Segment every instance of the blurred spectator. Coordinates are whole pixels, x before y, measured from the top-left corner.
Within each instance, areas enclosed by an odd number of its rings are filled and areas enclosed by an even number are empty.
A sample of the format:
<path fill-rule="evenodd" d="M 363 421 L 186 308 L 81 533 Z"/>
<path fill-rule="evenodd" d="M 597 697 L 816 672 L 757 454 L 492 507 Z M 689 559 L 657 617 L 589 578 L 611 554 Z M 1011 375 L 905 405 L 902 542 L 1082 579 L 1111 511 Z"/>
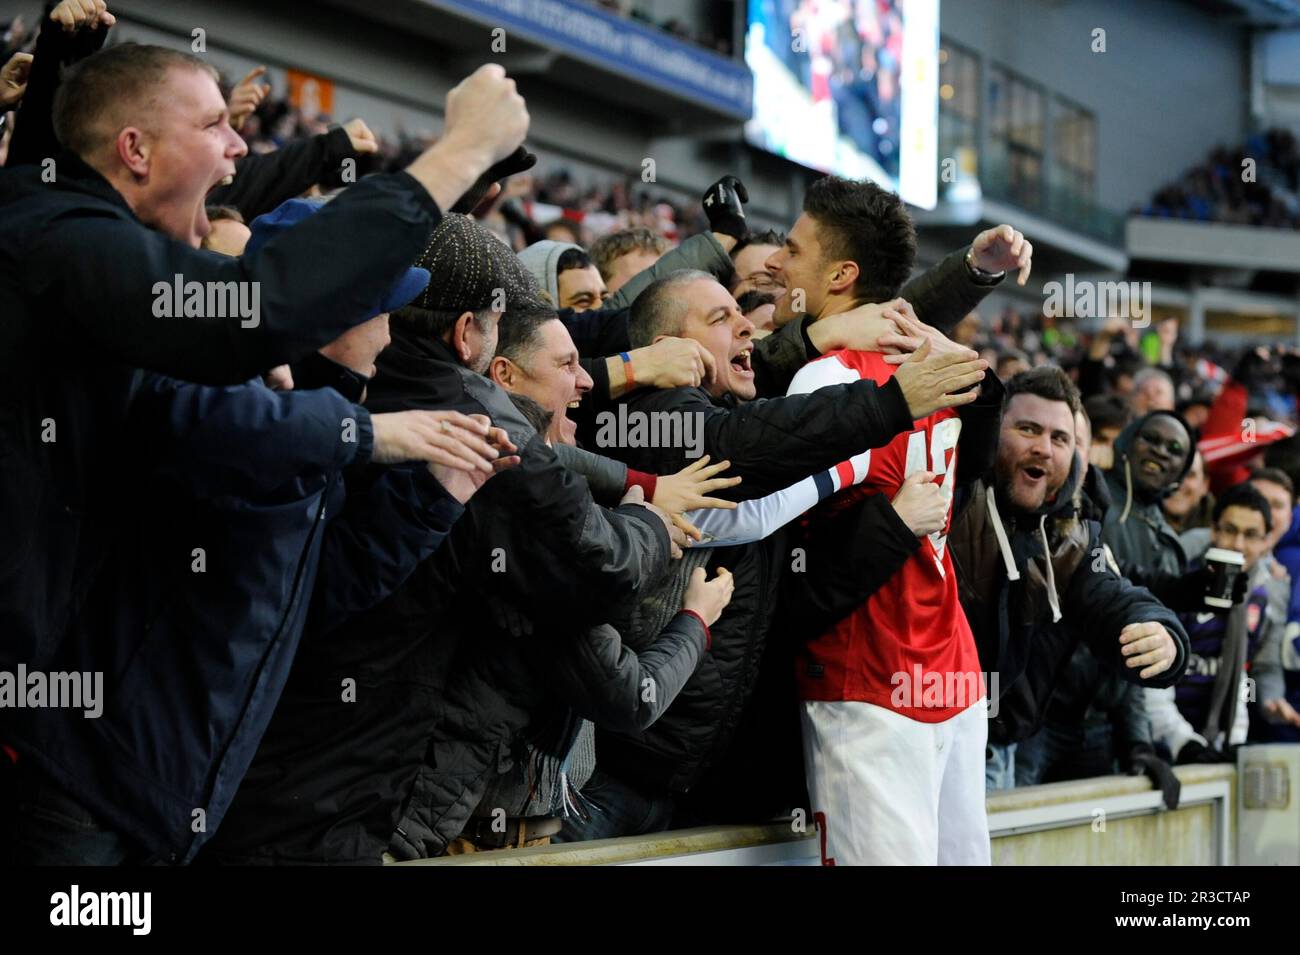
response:
<path fill-rule="evenodd" d="M 1208 479 L 1205 472 L 1204 458 L 1198 450 L 1194 455 L 1192 464 L 1176 491 L 1161 503 L 1167 520 L 1175 532 L 1181 535 L 1188 530 L 1210 526 L 1214 503 L 1214 497 L 1210 492 Z"/>
<path fill-rule="evenodd" d="M 1295 488 L 1290 478 L 1285 472 L 1275 468 L 1258 468 L 1250 473 L 1250 483 L 1265 499 L 1269 503 L 1272 529 L 1269 536 L 1268 550 L 1270 554 L 1290 529 L 1295 501 Z"/>
<path fill-rule="evenodd" d="M 735 269 L 734 283 L 731 287 L 732 294 L 738 298 L 751 291 L 773 293 L 778 287 L 777 281 L 766 269 L 765 262 L 784 245 L 785 235 L 777 230 L 772 229 L 761 232 L 752 233 L 739 241 L 730 252 Z"/>
<path fill-rule="evenodd" d="M 1213 403 L 1213 397 L 1205 391 L 1195 392 L 1191 397 L 1181 401 L 1177 404 L 1176 409 L 1192 428 L 1200 432 L 1206 423 Z"/>
<path fill-rule="evenodd" d="M 563 219 L 559 219 L 552 222 L 543 228 L 546 239 L 557 242 L 564 242 L 579 245 L 581 236 L 577 227 L 573 224 Z"/>
<path fill-rule="evenodd" d="M 590 248 L 591 257 L 605 282 L 610 295 L 616 293 L 625 282 L 654 264 L 670 248 L 664 239 L 645 228 L 632 228 L 610 234 L 592 244 Z"/>
<path fill-rule="evenodd" d="M 519 259 L 537 281 L 540 288 L 548 294 L 556 308 L 581 312 L 600 307 L 609 294 L 599 273 L 586 252 L 576 245 L 545 240 L 534 244 L 519 253 Z"/>
<path fill-rule="evenodd" d="M 200 244 L 202 248 L 230 256 L 240 256 L 252 233 L 238 209 L 228 206 L 208 206 L 207 215 L 211 228 Z"/>
<path fill-rule="evenodd" d="M 1091 425 L 1091 442 L 1088 462 L 1106 471 L 1113 465 L 1113 442 L 1133 418 L 1131 404 L 1123 396 L 1113 395 L 1094 395 L 1083 403 Z"/>
<path fill-rule="evenodd" d="M 1012 349 L 1002 353 L 997 357 L 996 372 L 999 378 L 1005 381 L 1030 368 L 1029 358 L 1021 351 Z"/>
<path fill-rule="evenodd" d="M 1276 128 L 1253 134 L 1244 144 L 1232 147 L 1217 146 L 1203 162 L 1187 170 L 1180 179 L 1161 188 L 1146 205 L 1134 211 L 1145 216 L 1289 229 L 1300 227 L 1300 202 L 1296 195 L 1300 182 L 1300 152 L 1295 135 L 1289 130 Z M 1254 170 L 1251 177 L 1242 174 L 1247 168 Z"/>
<path fill-rule="evenodd" d="M 1152 411 L 1173 411 L 1175 407 L 1175 398 L 1173 381 L 1167 373 L 1157 368 L 1144 368 L 1133 377 L 1133 406 L 1135 414 L 1140 416 Z"/>

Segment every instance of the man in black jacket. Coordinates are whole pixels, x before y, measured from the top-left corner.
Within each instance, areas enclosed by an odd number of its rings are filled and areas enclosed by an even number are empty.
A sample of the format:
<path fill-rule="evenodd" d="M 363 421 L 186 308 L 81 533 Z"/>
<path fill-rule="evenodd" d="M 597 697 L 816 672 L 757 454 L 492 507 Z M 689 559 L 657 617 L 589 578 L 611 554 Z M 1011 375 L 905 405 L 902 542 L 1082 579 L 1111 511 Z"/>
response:
<path fill-rule="evenodd" d="M 246 147 L 226 122 L 226 106 L 209 67 L 199 58 L 163 48 L 123 44 L 83 60 L 64 80 L 54 104 L 55 126 L 67 151 L 55 159 L 53 181 L 36 165 L 1 172 L 0 295 L 0 460 L 4 461 L 0 506 L 0 634 L 0 666 L 44 667 L 104 560 L 114 502 L 132 476 L 119 460 L 117 438 L 144 369 L 207 384 L 234 384 L 306 355 L 373 314 L 385 289 L 409 266 L 441 214 L 497 159 L 515 150 L 527 129 L 527 111 L 501 67 L 485 66 L 449 94 L 446 134 L 403 173 L 370 177 L 255 254 L 233 261 L 195 249 L 207 230 L 204 196 L 233 169 Z M 261 303 L 250 315 L 231 310 L 232 298 Z"/>
<path fill-rule="evenodd" d="M 559 625 L 579 627 L 600 623 L 667 564 L 671 546 L 667 520 L 657 511 L 632 503 L 609 511 L 594 503 L 583 479 L 567 471 L 501 390 L 480 375 L 495 350 L 498 321 L 510 321 L 510 310 L 534 308 L 533 287 L 511 252 L 474 220 L 454 214 L 444 217 L 417 262 L 441 280 L 393 318 L 393 343 L 380 357 L 367 405 L 373 413 L 436 407 L 485 415 L 508 432 L 523 462 L 492 481 L 475 497 L 443 547 L 381 604 L 339 627 L 325 620 L 303 644 L 279 707 L 210 853 L 223 861 L 378 863 L 386 848 L 402 859 L 439 854 L 456 836 L 531 716 L 527 703 L 536 674 L 490 615 L 506 599 L 539 629 Z"/>
<path fill-rule="evenodd" d="M 885 387 L 866 381 L 826 388 L 810 395 L 755 400 L 754 376 L 749 363 L 753 327 L 725 288 L 706 273 L 682 271 L 655 281 L 634 302 L 630 327 L 633 346 L 645 345 L 668 335 L 699 341 L 713 356 L 716 373 L 705 387 L 635 392 L 620 410 L 612 441 L 597 449 L 641 470 L 671 474 L 704 452 L 714 460 L 729 460 L 744 483 L 719 495 L 738 500 L 769 496 L 870 447 L 879 447 L 935 409 L 967 403 L 974 397 L 953 394 L 982 379 L 984 364 L 968 353 L 908 360 Z M 762 656 L 780 574 L 780 534 L 762 542 L 688 554 L 674 580 L 709 561 L 731 568 L 737 582 L 736 598 L 715 629 L 714 651 L 663 718 L 648 733 L 598 735 L 599 773 L 587 793 L 605 812 L 588 827 L 568 826 L 566 839 L 597 838 L 621 833 L 632 818 L 628 805 L 647 803 L 652 807 L 631 825 L 664 825 L 663 805 L 690 788 L 724 754 L 749 698 Z M 624 636 L 634 648 L 657 632 L 673 603 L 658 592 L 643 593 L 636 632 Z"/>
<path fill-rule="evenodd" d="M 990 747 L 1004 747 L 996 762 L 1006 772 L 1014 773 L 1014 744 L 1038 729 L 1062 673 L 1079 643 L 1086 643 L 1097 659 L 1132 683 L 1154 687 L 1174 685 L 1189 659 L 1187 636 L 1177 617 L 1147 591 L 1124 578 L 1103 544 L 1097 522 L 1079 518 L 1080 460 L 1075 452 L 1075 416 L 1080 406 L 1078 391 L 1059 368 L 1048 366 L 1026 372 L 1009 381 L 995 468 L 963 495 L 949 540 L 957 567 L 962 603 L 972 627 L 985 672 L 998 673 L 1000 696 L 989 726 Z M 1137 771 L 1157 770 L 1134 761 Z"/>
<path fill-rule="evenodd" d="M 428 285 L 428 271 L 411 268 L 391 290 L 378 317 L 355 327 L 298 367 L 298 388 L 277 394 L 257 379 L 231 388 L 197 385 L 147 373 L 137 393 L 123 438 L 139 476 L 117 506 L 125 518 L 106 567 L 52 664 L 61 672 L 101 672 L 108 704 L 97 720 L 57 707 L 14 711 L 8 740 L 18 754 L 11 783 L 0 788 L 15 804 L 0 814 L 0 855 L 24 864 L 187 861 L 219 826 L 279 696 L 304 627 L 319 567 L 318 618 L 337 620 L 373 606 L 435 549 L 493 466 L 517 460 L 496 456 L 488 423 L 445 410 L 372 415 L 358 405 L 377 356 L 387 342 L 387 311 L 406 304 Z M 315 204 L 296 199 L 255 223 L 250 253 L 316 210 Z M 429 465 L 379 468 L 370 486 L 345 496 L 343 474 L 368 462 L 395 464 L 409 459 Z"/>
<path fill-rule="evenodd" d="M 580 794 L 595 768 L 595 727 L 634 732 L 649 727 L 664 713 L 708 652 L 711 627 L 729 601 L 733 587 L 731 574 L 721 567 L 711 582 L 703 568 L 695 568 L 680 599 L 680 608 L 649 645 L 636 652 L 624 643 L 618 630 L 608 622 L 579 631 L 565 625 L 534 629 L 515 613 L 514 638 L 503 650 L 517 648 L 529 660 L 533 679 L 520 681 L 510 689 L 530 715 L 529 727 L 513 742 L 511 768 L 492 779 L 460 836 L 445 850 L 450 854 L 505 846 L 546 844 L 561 828 L 563 817 L 584 817 L 587 800 Z M 597 457 L 574 447 L 571 429 L 551 428 L 551 418 L 564 412 L 545 410 L 538 401 L 553 403 L 562 381 L 572 382 L 572 344 L 566 366 L 548 368 L 556 354 L 545 345 L 549 333 L 569 337 L 552 313 L 513 318 L 502 334 L 498 355 L 493 361 L 493 380 L 504 388 L 533 425 L 556 448 L 567 447 L 572 454 L 561 456 L 571 468 Z M 625 482 L 597 480 L 586 470 L 594 498 L 605 506 L 617 506 L 625 494 Z M 504 362 L 515 363 L 514 372 L 497 376 Z M 404 819 L 400 826 L 408 832 L 413 824 Z M 448 828 L 456 817 L 446 816 Z"/>

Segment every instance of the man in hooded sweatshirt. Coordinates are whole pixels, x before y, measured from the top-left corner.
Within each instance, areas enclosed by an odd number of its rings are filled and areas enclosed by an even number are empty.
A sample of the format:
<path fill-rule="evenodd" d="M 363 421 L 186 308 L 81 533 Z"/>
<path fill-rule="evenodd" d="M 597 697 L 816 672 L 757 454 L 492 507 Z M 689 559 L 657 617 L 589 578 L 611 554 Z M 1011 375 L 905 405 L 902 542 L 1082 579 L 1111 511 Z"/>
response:
<path fill-rule="evenodd" d="M 1169 524 L 1161 502 L 1176 491 L 1192 466 L 1195 446 L 1190 426 L 1175 412 L 1157 409 L 1135 419 L 1115 438 L 1113 466 L 1103 473 L 1110 500 L 1103 519 L 1101 539 L 1125 577 L 1148 588 L 1167 607 L 1180 614 L 1203 610 L 1204 577 L 1188 573 L 1190 562 L 1184 543 Z M 1147 773 L 1165 792 L 1167 806 L 1174 808 L 1179 792 L 1164 762 L 1155 758 L 1144 698 L 1099 662 L 1087 647 L 1079 647 L 1055 681 L 1055 694 L 1048 703 L 1041 730 L 1021 747 L 1015 758 L 1016 785 L 1108 774 L 1117 762 L 1121 769 Z"/>
<path fill-rule="evenodd" d="M 1195 597 L 1183 583 L 1189 561 L 1183 546 L 1166 517 L 1160 502 L 1175 492 L 1192 464 L 1194 444 L 1188 424 L 1173 411 L 1153 411 L 1132 421 L 1114 441 L 1114 464 L 1105 474 L 1111 502 L 1102 523 L 1102 541 L 1108 545 L 1121 570 L 1128 579 L 1146 586 L 1173 609 L 1180 609 Z"/>
<path fill-rule="evenodd" d="M 599 271 L 587 253 L 577 244 L 548 240 L 543 240 L 529 246 L 518 254 L 520 261 L 536 280 L 540 288 L 546 291 L 557 309 L 571 309 L 578 313 L 600 308 L 609 294 Z"/>

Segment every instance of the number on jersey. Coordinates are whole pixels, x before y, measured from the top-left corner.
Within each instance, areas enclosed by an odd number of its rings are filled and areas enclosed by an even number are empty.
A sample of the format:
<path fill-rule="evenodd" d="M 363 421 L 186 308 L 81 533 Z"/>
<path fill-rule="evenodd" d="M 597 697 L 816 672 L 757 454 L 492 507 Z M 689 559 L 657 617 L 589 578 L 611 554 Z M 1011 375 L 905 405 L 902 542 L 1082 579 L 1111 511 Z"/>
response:
<path fill-rule="evenodd" d="M 939 422 L 931 429 L 927 448 L 927 432 L 919 431 L 910 433 L 906 453 L 904 479 L 914 473 L 927 470 L 941 476 L 940 485 L 952 493 L 955 481 L 955 452 L 961 427 L 960 418 L 950 417 Z M 928 535 L 940 573 L 944 573 L 942 562 L 947 537 L 946 530 L 951 518 L 951 500 L 950 496 L 945 530 Z"/>

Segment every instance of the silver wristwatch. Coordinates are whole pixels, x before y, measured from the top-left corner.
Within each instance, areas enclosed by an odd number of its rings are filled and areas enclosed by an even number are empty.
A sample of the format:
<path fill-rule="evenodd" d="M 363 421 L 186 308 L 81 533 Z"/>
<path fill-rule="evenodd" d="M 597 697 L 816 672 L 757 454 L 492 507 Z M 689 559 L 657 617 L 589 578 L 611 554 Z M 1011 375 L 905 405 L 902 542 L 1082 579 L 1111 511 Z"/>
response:
<path fill-rule="evenodd" d="M 972 245 L 964 257 L 965 266 L 972 279 L 976 284 L 987 285 L 995 284 L 1005 277 L 1006 271 L 992 272 L 983 269 L 974 264 L 974 251 Z"/>

